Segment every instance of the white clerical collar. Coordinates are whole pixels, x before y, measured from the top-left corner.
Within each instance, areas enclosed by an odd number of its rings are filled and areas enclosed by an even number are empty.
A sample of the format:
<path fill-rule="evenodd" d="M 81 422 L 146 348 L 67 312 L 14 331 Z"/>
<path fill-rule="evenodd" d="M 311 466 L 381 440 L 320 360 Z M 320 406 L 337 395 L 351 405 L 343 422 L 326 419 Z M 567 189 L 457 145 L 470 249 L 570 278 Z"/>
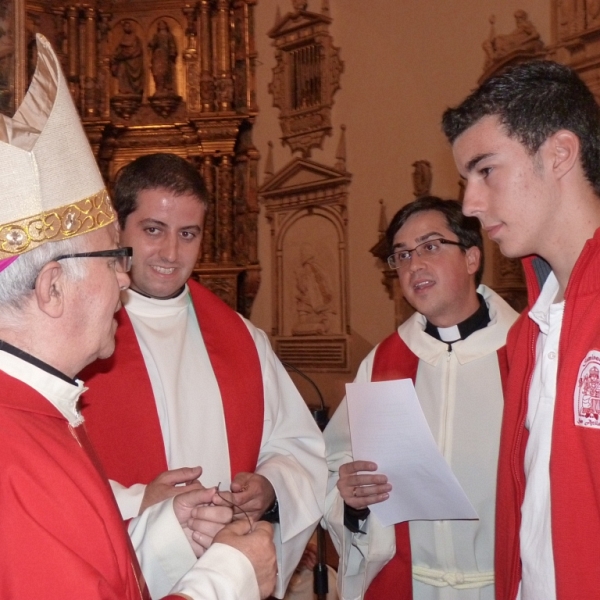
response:
<path fill-rule="evenodd" d="M 441 327 L 436 327 L 441 340 L 445 342 L 450 343 L 455 342 L 461 339 L 461 333 L 457 325 L 453 325 L 453 326 L 445 328 Z"/>
<path fill-rule="evenodd" d="M 46 398 L 62 415 L 72 426 L 78 426 L 84 421 L 78 409 L 78 403 L 80 395 L 87 390 L 82 381 L 77 379 L 72 383 L 49 372 L 30 362 L 7 351 L 0 350 L 0 369 L 12 377 L 26 384 Z"/>
<path fill-rule="evenodd" d="M 130 289 L 123 292 L 121 298 L 124 306 L 128 312 L 142 317 L 169 316 L 175 315 L 188 306 L 189 302 L 189 289 L 187 283 L 180 294 L 174 297 L 165 299 L 155 298 L 149 297 Z"/>

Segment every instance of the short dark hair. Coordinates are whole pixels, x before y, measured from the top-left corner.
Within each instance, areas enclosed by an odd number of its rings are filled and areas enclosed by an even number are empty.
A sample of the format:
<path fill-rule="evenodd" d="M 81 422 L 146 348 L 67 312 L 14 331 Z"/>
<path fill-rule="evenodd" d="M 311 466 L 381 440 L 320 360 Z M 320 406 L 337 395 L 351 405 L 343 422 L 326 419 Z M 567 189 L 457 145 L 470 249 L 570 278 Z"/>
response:
<path fill-rule="evenodd" d="M 562 129 L 568 130 L 578 136 L 581 146 L 581 163 L 584 174 L 598 195 L 600 195 L 600 109 L 592 93 L 574 70 L 566 66 L 550 61 L 533 61 L 514 66 L 487 80 L 464 100 L 458 107 L 446 109 L 442 119 L 442 128 L 451 144 L 464 132 L 485 116 L 497 116 L 509 136 L 515 138 L 533 155 L 550 136 Z"/>
<path fill-rule="evenodd" d="M 137 202 L 138 194 L 144 190 L 163 188 L 177 195 L 189 194 L 194 196 L 206 207 L 209 195 L 202 177 L 190 162 L 176 155 L 167 153 L 156 153 L 139 157 L 119 170 L 113 190 L 113 203 L 118 216 L 119 225 L 124 228 L 128 216 L 137 209 Z"/>
<path fill-rule="evenodd" d="M 455 200 L 446 200 L 433 196 L 424 196 L 409 203 L 399 210 L 392 219 L 386 231 L 386 239 L 388 244 L 389 252 L 393 253 L 393 243 L 395 235 L 411 216 L 420 212 L 437 211 L 443 215 L 450 230 L 458 237 L 458 241 L 466 248 L 476 246 L 481 251 L 481 258 L 479 268 L 475 275 L 475 283 L 477 287 L 481 283 L 484 267 L 484 255 L 483 240 L 479 220 L 473 217 L 468 217 L 463 214 L 461 204 Z"/>

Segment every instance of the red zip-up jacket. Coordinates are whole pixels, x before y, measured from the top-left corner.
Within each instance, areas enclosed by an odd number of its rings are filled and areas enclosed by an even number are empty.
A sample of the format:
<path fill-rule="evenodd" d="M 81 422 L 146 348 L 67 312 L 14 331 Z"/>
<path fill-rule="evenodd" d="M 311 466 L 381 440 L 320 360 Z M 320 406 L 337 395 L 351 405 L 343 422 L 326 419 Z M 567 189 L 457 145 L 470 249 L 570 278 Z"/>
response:
<path fill-rule="evenodd" d="M 572 272 L 565 294 L 565 305 L 560 339 L 555 408 L 550 463 L 551 521 L 557 596 L 557 600 L 586 600 L 600 597 L 600 426 L 576 424 L 582 387 L 582 375 L 592 356 L 600 354 L 600 228 L 586 244 Z M 529 388 L 535 362 L 535 351 L 539 327 L 527 314 L 539 295 L 544 277 L 549 271 L 548 264 L 537 257 L 524 259 L 529 296 L 529 305 L 512 328 L 507 339 L 509 374 L 506 388 L 498 475 L 496 521 L 496 599 L 501 600 L 514 600 L 521 579 L 520 540 L 521 509 L 525 490 L 524 458 L 528 435 L 525 425 Z"/>

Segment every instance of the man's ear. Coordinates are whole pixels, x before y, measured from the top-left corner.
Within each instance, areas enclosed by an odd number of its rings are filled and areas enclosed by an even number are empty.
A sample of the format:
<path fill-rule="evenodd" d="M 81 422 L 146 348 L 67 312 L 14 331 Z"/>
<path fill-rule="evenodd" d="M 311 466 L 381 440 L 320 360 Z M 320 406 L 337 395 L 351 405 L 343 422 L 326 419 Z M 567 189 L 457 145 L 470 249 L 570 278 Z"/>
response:
<path fill-rule="evenodd" d="M 481 251 L 477 246 L 473 246 L 466 249 L 465 254 L 466 261 L 467 267 L 467 271 L 469 275 L 474 275 L 478 270 L 480 266 L 481 258 Z"/>
<path fill-rule="evenodd" d="M 34 292 L 38 307 L 43 312 L 53 319 L 62 316 L 64 309 L 65 275 L 60 263 L 55 260 L 46 264 L 40 271 L 36 279 Z"/>
<path fill-rule="evenodd" d="M 550 160 L 550 164 L 554 174 L 559 179 L 572 170 L 579 163 L 580 151 L 580 141 L 577 135 L 570 131 L 562 129 L 556 132 L 548 138 L 544 144 L 545 150 L 548 154 L 546 158 Z"/>

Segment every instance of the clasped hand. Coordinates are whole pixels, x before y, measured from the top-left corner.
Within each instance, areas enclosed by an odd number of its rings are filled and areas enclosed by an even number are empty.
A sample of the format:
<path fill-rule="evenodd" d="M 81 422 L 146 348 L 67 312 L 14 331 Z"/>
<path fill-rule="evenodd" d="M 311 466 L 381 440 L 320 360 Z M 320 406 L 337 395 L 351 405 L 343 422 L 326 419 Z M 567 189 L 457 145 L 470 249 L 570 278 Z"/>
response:
<path fill-rule="evenodd" d="M 253 522 L 258 521 L 262 516 L 273 504 L 275 500 L 275 492 L 270 482 L 263 476 L 255 473 L 244 472 L 236 474 L 231 484 L 231 492 L 221 491 L 214 501 L 217 506 L 232 506 L 233 510 L 234 518 L 246 518 L 246 516 Z"/>
<path fill-rule="evenodd" d="M 150 506 L 174 496 L 173 507 L 176 516 L 193 550 L 198 558 L 212 543 L 215 535 L 228 523 L 237 518 L 248 518 L 251 523 L 258 521 L 263 514 L 275 502 L 275 492 L 270 482 L 264 477 L 255 473 L 242 472 L 237 474 L 231 484 L 231 491 L 219 491 L 216 487 L 205 488 L 198 479 L 202 472 L 202 467 L 185 467 L 164 472 L 147 485 L 140 509 L 140 513 Z"/>
<path fill-rule="evenodd" d="M 173 497 L 173 509 L 177 519 L 196 556 L 200 557 L 208 547 L 212 544 L 214 536 L 227 524 L 233 520 L 233 508 L 224 505 L 216 507 L 214 500 L 217 496 L 217 487 L 205 488 L 198 480 L 202 472 L 202 467 L 189 468 L 185 467 L 164 472 L 154 479 L 146 488 L 140 510 L 140 514 L 147 508 L 164 500 Z"/>

